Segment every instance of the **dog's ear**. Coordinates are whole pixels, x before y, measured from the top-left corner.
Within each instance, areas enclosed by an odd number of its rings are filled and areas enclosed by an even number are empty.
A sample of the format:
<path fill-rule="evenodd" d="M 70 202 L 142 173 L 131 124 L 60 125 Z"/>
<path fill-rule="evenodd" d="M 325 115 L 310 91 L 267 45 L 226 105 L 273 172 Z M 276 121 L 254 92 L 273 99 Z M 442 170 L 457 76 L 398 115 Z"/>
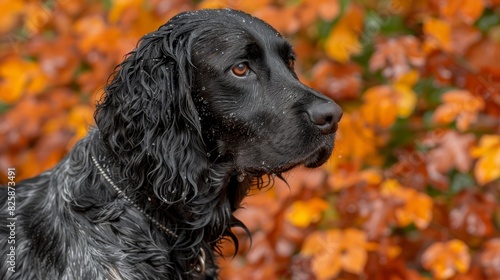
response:
<path fill-rule="evenodd" d="M 201 127 L 198 114 L 191 95 L 193 76 L 193 67 L 191 61 L 190 49 L 196 34 L 185 27 L 174 25 L 171 21 L 155 31 L 144 36 L 137 46 L 117 68 L 105 90 L 102 102 L 97 107 L 95 117 L 101 140 L 115 161 L 120 164 L 126 178 L 131 179 L 139 187 L 143 185 L 152 185 L 156 196 L 169 204 L 195 196 L 201 179 L 208 168 L 208 161 L 201 133 Z"/>

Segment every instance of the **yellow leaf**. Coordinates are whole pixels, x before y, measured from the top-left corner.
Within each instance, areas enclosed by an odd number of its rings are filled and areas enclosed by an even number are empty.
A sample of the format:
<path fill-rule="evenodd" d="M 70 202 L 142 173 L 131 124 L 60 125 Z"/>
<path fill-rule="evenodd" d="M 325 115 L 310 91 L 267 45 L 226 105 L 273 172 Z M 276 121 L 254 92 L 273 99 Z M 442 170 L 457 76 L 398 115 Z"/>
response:
<path fill-rule="evenodd" d="M 470 151 L 473 157 L 479 158 L 475 166 L 474 170 L 474 174 L 477 181 L 480 185 L 483 185 L 494 180 L 500 178 L 500 136 L 496 135 L 485 135 L 480 138 L 479 147 L 475 147 Z"/>
<path fill-rule="evenodd" d="M 417 103 L 417 97 L 415 93 L 410 87 L 403 85 L 395 85 L 394 87 L 396 91 L 398 96 L 397 99 L 397 108 L 398 116 L 404 118 L 406 118 L 410 116 L 414 110 Z"/>
<path fill-rule="evenodd" d="M 419 78 L 419 74 L 418 71 L 415 70 L 411 70 L 407 72 L 398 77 L 398 78 L 395 83 L 395 85 L 407 86 L 411 88 L 412 87 L 417 83 Z"/>
<path fill-rule="evenodd" d="M 321 214 L 328 208 L 328 204 L 325 200 L 318 198 L 313 198 L 307 201 L 295 201 L 290 207 L 287 211 L 286 215 L 286 219 L 292 224 L 297 227 L 303 228 L 307 227 L 312 223 L 317 222 L 321 218 Z"/>
<path fill-rule="evenodd" d="M 393 179 L 386 179 L 380 186 L 380 193 L 383 195 L 391 195 L 399 191 L 402 187 L 397 180 Z"/>
<path fill-rule="evenodd" d="M 446 242 L 437 242 L 428 247 L 422 255 L 422 263 L 423 267 L 431 271 L 435 278 L 440 279 L 447 279 L 452 277 L 459 273 L 463 273 L 467 272 L 470 266 L 471 258 L 467 245 L 460 240 L 456 239 Z"/>
<path fill-rule="evenodd" d="M 398 77 L 394 85 L 396 92 L 396 105 L 398 109 L 398 116 L 404 118 L 409 117 L 413 111 L 417 103 L 417 97 L 416 93 L 412 89 L 417 82 L 419 78 L 418 70 L 411 70 Z"/>

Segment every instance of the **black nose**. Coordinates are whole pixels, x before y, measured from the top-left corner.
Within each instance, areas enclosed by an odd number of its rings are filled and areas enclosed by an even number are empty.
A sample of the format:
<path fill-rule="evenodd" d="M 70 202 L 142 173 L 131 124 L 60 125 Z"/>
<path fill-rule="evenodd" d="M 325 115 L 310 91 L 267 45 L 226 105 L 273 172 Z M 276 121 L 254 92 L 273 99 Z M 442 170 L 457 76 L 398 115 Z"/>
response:
<path fill-rule="evenodd" d="M 342 116 L 343 112 L 339 105 L 338 105 L 332 101 L 322 101 L 321 103 L 317 102 L 313 102 L 306 111 L 308 115 L 310 120 L 313 124 L 317 126 L 322 134 L 331 134 L 337 131 L 338 127 L 338 123 Z"/>

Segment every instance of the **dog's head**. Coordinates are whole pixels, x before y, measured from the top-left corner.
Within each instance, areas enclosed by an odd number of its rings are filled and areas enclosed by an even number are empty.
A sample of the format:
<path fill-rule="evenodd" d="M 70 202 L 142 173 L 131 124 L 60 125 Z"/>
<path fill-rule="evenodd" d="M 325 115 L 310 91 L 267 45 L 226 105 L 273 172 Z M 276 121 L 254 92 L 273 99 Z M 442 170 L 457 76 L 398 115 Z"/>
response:
<path fill-rule="evenodd" d="M 195 190 L 206 174 L 202 172 L 219 163 L 230 163 L 234 170 L 253 175 L 280 173 L 301 164 L 311 167 L 316 167 L 324 163 L 332 152 L 335 134 L 342 111 L 335 102 L 300 82 L 294 71 L 294 54 L 291 46 L 276 30 L 261 20 L 239 11 L 225 10 L 205 10 L 179 14 L 157 30 L 144 36 L 138 46 L 120 66 L 106 90 L 106 95 L 96 114 L 96 120 L 103 140 L 111 151 L 125 162 L 130 172 L 144 170 L 153 182 L 167 187 L 188 185 Z M 160 197 L 172 197 L 174 189 L 157 192 Z"/>
<path fill-rule="evenodd" d="M 316 167 L 324 163 L 331 154 L 337 125 L 343 112 L 337 104 L 320 93 L 306 86 L 299 81 L 294 71 L 295 56 L 291 45 L 273 28 L 261 20 L 241 12 L 229 10 L 205 11 L 183 16 L 189 22 L 189 17 L 206 19 L 201 25 L 202 29 L 192 47 L 192 61 L 196 70 L 192 94 L 201 119 L 205 143 L 214 149 L 210 156 L 214 160 L 232 160 L 241 171 L 253 174 L 272 173 L 280 173 L 300 164 L 304 164 L 309 167 Z"/>

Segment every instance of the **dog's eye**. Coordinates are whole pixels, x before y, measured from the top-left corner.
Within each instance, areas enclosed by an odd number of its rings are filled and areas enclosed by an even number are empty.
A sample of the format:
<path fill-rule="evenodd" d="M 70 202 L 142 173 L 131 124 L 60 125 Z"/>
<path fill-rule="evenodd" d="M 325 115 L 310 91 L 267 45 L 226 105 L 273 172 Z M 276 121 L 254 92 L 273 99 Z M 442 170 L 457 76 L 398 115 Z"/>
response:
<path fill-rule="evenodd" d="M 238 64 L 232 68 L 232 73 L 237 76 L 239 77 L 243 77 L 247 75 L 249 72 L 249 68 L 247 64 L 245 63 L 240 63 Z"/>
<path fill-rule="evenodd" d="M 293 59 L 289 59 L 288 61 L 288 65 L 289 69 L 292 69 L 293 71 L 295 64 L 295 60 Z"/>

